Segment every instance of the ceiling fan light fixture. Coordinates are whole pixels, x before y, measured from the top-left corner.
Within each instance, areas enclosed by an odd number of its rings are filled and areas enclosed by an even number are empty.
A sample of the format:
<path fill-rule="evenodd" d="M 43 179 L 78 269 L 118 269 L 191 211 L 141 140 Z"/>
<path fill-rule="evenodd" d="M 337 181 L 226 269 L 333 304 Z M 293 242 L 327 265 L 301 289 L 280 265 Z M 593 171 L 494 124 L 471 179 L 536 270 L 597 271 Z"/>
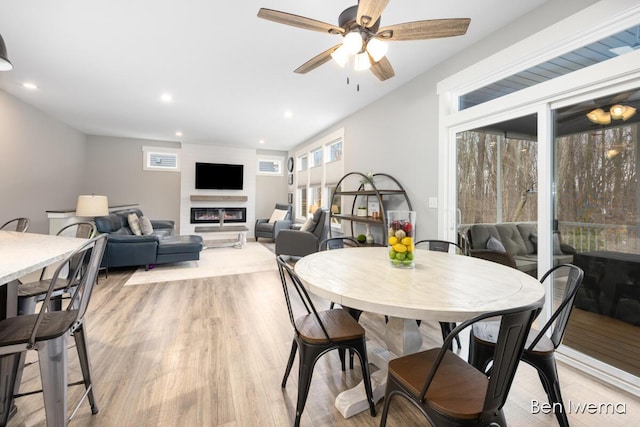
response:
<path fill-rule="evenodd" d="M 372 58 L 374 62 L 380 61 L 386 54 L 388 50 L 388 43 L 380 40 L 376 38 L 371 38 L 367 44 L 366 50 Z"/>
<path fill-rule="evenodd" d="M 6 46 L 3 39 L 1 35 L 0 36 L 0 71 L 8 71 L 13 69 L 13 66 L 9 60 L 8 57 Z"/>
<path fill-rule="evenodd" d="M 635 115 L 636 111 L 637 111 L 636 108 L 628 106 L 625 106 L 625 109 L 623 113 L 621 119 L 624 121 L 628 120 L 630 118 Z"/>
<path fill-rule="evenodd" d="M 343 46 L 348 54 L 355 54 L 359 53 L 362 49 L 363 45 L 363 40 L 362 36 L 359 31 L 352 31 L 344 36 Z"/>
<path fill-rule="evenodd" d="M 626 107 L 622 105 L 618 104 L 614 105 L 610 108 L 610 110 L 611 118 L 617 120 L 622 119 L 624 113 L 626 109 Z"/>
<path fill-rule="evenodd" d="M 611 124 L 611 114 L 605 111 L 600 108 L 597 108 L 587 113 L 587 117 L 591 122 L 602 125 Z"/>
<path fill-rule="evenodd" d="M 333 52 L 331 54 L 332 59 L 341 67 L 344 67 L 348 61 L 349 57 L 349 54 L 346 49 L 344 45 L 342 45 L 337 49 Z"/>
<path fill-rule="evenodd" d="M 367 70 L 371 67 L 371 63 L 369 55 L 367 52 L 363 52 L 358 54 L 355 56 L 355 62 L 354 69 L 357 71 L 363 71 Z"/>

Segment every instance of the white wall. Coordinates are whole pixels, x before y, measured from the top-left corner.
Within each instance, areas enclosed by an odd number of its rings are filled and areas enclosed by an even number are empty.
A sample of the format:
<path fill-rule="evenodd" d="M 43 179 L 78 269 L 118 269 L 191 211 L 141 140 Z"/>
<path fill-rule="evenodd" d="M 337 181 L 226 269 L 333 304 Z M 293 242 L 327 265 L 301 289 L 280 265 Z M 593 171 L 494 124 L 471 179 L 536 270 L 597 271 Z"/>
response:
<path fill-rule="evenodd" d="M 286 167 L 287 151 L 263 150 L 257 150 L 258 158 L 262 155 L 268 157 L 280 157 L 282 161 L 283 174 L 278 176 L 260 175 L 256 175 L 256 180 L 255 211 L 257 219 L 266 218 L 270 218 L 276 203 L 287 203 L 287 172 Z"/>
<path fill-rule="evenodd" d="M 190 223 L 190 207 L 246 207 L 247 219 L 248 236 L 254 236 L 254 230 L 256 203 L 256 183 L 257 157 L 255 149 L 249 149 L 209 145 L 182 143 L 182 166 L 180 198 L 180 224 L 181 234 L 193 234 L 195 225 Z M 195 166 L 196 162 L 239 164 L 244 164 L 243 190 L 195 190 Z M 191 202 L 190 195 L 212 195 L 247 196 L 248 200 L 244 202 Z"/>
<path fill-rule="evenodd" d="M 439 237 L 437 209 L 427 207 L 429 198 L 438 196 L 438 179 L 440 172 L 438 161 L 438 126 L 439 102 L 436 90 L 437 83 L 448 76 L 580 10 L 597 1 L 591 0 L 550 0 L 539 8 L 501 29 L 459 54 L 313 137 L 300 143 L 299 147 L 341 128 L 345 128 L 344 149 L 345 173 L 351 171 L 387 173 L 395 177 L 405 188 L 417 214 L 417 227 L 418 239 Z"/>
<path fill-rule="evenodd" d="M 69 208 L 75 209 L 77 197 L 84 190 L 83 179 L 85 169 L 85 135 L 10 95 L 0 90 L 0 225 L 10 219 L 17 217 L 28 217 L 32 220 L 29 232 L 48 233 L 48 220 L 45 210 L 61 210 Z"/>

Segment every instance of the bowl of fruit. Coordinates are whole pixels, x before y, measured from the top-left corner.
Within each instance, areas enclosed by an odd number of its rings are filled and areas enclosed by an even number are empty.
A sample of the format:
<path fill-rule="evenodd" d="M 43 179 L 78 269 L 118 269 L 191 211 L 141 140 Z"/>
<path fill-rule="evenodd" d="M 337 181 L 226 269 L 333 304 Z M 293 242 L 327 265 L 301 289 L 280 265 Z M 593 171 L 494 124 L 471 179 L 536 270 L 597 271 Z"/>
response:
<path fill-rule="evenodd" d="M 415 268 L 415 227 L 416 211 L 388 211 L 387 218 L 387 234 L 388 256 L 391 265 L 398 268 Z"/>

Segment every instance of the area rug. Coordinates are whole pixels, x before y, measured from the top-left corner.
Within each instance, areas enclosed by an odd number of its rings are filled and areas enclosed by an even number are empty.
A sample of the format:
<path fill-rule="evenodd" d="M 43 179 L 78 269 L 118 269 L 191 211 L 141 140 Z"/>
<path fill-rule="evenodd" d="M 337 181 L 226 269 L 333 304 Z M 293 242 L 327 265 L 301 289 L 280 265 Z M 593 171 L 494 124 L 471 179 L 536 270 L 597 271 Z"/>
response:
<path fill-rule="evenodd" d="M 261 244 L 254 242 L 248 242 L 244 248 L 238 249 L 231 247 L 207 248 L 200 253 L 200 260 L 160 265 L 156 266 L 148 271 L 141 267 L 130 277 L 124 286 L 201 278 L 277 270 L 276 256 Z"/>

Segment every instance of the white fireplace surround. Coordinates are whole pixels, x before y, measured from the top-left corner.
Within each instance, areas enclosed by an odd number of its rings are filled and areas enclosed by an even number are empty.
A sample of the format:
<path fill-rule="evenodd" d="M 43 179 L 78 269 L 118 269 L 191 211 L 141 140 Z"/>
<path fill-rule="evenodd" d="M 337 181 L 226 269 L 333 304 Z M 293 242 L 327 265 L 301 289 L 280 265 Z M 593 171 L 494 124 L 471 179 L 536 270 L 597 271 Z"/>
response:
<path fill-rule="evenodd" d="M 246 223 L 237 223 L 233 225 L 245 225 L 248 229 L 249 236 L 254 235 L 255 215 L 255 205 L 257 154 L 255 149 L 247 149 L 204 144 L 182 143 L 181 158 L 180 225 L 179 224 L 180 234 L 195 234 L 196 223 L 191 223 L 191 208 L 246 208 Z M 244 164 L 243 190 L 195 190 L 195 162 L 201 162 L 235 164 Z"/>

